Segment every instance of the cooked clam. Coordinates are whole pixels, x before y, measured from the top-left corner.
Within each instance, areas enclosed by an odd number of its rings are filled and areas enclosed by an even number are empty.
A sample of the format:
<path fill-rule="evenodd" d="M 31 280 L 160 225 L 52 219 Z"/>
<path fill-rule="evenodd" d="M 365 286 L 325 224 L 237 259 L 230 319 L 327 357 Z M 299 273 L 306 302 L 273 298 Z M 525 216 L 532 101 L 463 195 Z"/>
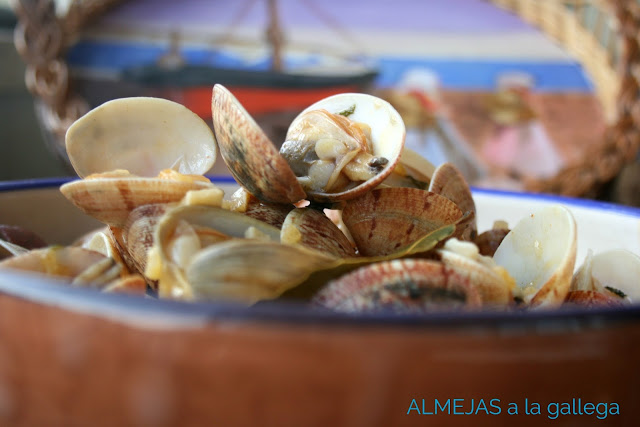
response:
<path fill-rule="evenodd" d="M 361 255 L 369 256 L 386 255 L 397 251 L 401 248 L 411 244 L 423 236 L 445 225 L 455 224 L 462 216 L 460 209 L 450 200 L 440 195 L 423 190 L 403 187 L 395 188 L 378 188 L 346 203 L 342 213 L 342 219 L 352 236 Z"/>
<path fill-rule="evenodd" d="M 640 302 L 640 285 L 638 281 L 640 277 L 640 257 L 626 250 L 618 249 L 604 252 L 595 255 L 590 251 L 585 260 L 573 277 L 571 291 L 593 291 L 616 297 L 621 301 Z"/>
<path fill-rule="evenodd" d="M 344 94 L 332 96 L 310 106 L 293 121 L 279 152 L 253 119 L 231 93 L 221 85 L 216 85 L 213 92 L 212 107 L 215 134 L 224 160 L 238 182 L 261 201 L 273 203 L 295 203 L 305 198 L 319 202 L 350 199 L 379 184 L 392 172 L 404 147 L 405 127 L 400 116 L 389 103 L 379 98 L 364 94 Z"/>
<path fill-rule="evenodd" d="M 346 200 L 378 185 L 393 171 L 403 151 L 405 135 L 405 126 L 399 114 L 388 102 L 371 95 L 350 93 L 336 95 L 323 99 L 304 110 L 290 125 L 285 141 L 279 152 L 287 161 L 310 198 L 317 201 Z"/>
<path fill-rule="evenodd" d="M 78 120 L 70 127 L 66 135 L 66 148 L 73 167 L 83 180 L 71 182 L 61 186 L 60 190 L 68 199 L 86 213 L 112 226 L 122 227 L 129 213 L 138 206 L 154 203 L 166 203 L 180 201 L 189 191 L 214 187 L 203 175 L 214 163 L 216 156 L 216 141 L 210 128 L 202 119 L 180 104 L 159 98 L 138 97 L 112 100 L 94 109 Z"/>
<path fill-rule="evenodd" d="M 403 313 L 415 313 L 446 310 L 477 308 L 481 306 L 481 297 L 476 288 L 471 285 L 468 278 L 440 262 L 429 260 L 402 259 L 376 263 L 356 270 L 340 278 L 330 282 L 314 297 L 312 303 L 336 311 L 351 313 L 364 312 L 392 311 Z"/>

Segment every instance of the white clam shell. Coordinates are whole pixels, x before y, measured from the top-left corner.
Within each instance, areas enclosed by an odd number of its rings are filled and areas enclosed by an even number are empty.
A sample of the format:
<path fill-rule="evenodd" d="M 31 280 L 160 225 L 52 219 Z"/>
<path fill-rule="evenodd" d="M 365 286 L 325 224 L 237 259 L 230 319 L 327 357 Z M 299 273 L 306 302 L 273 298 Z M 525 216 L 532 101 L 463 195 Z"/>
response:
<path fill-rule="evenodd" d="M 359 93 L 345 93 L 328 97 L 311 105 L 298 115 L 290 125 L 287 140 L 292 132 L 297 132 L 298 127 L 304 126 L 301 122 L 305 114 L 310 111 L 323 109 L 335 114 L 355 108 L 348 117 L 351 121 L 366 124 L 370 126 L 373 152 L 373 156 L 386 158 L 388 162 L 384 168 L 372 178 L 351 189 L 336 193 L 330 193 L 306 191 L 312 200 L 344 200 L 355 197 L 367 189 L 376 187 L 393 171 L 403 151 L 406 132 L 404 121 L 398 112 L 386 101 L 372 95 Z"/>
<path fill-rule="evenodd" d="M 518 287 L 525 290 L 525 297 L 530 289 L 535 292 L 531 301 L 531 305 L 555 306 L 560 305 L 568 293 L 574 268 L 576 255 L 576 224 L 572 214 L 566 207 L 555 205 L 543 209 L 520 220 L 512 230 L 507 234 L 494 254 L 494 259 L 497 264 L 505 268 L 515 280 Z"/>
<path fill-rule="evenodd" d="M 594 281 L 605 287 L 612 287 L 625 293 L 631 302 L 636 303 L 640 302 L 640 257 L 629 251 L 621 249 L 615 249 L 594 255 L 591 261 L 591 276 Z"/>
<path fill-rule="evenodd" d="M 81 177 L 117 169 L 125 169 L 138 176 L 156 176 L 162 169 L 173 168 L 183 174 L 204 174 L 212 167 L 216 159 L 216 142 L 212 131 L 204 120 L 182 105 L 165 99 L 145 97 L 134 97 L 117 99 L 104 103 L 73 123 L 66 133 L 66 147 L 69 158 L 77 174 Z"/>

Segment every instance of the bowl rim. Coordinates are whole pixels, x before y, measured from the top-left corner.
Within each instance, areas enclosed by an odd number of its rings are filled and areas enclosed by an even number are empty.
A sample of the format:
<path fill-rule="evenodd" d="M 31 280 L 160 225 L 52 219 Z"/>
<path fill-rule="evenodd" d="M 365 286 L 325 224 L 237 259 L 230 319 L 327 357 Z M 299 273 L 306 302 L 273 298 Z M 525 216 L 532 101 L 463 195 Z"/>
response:
<path fill-rule="evenodd" d="M 0 273 L 6 278 L 0 281 L 0 293 L 41 304 L 151 327 L 172 327 L 226 321 L 295 325 L 367 327 L 436 328 L 497 328 L 503 330 L 547 327 L 554 331 L 583 326 L 592 327 L 601 327 L 640 319 L 640 304 L 621 307 L 568 307 L 551 310 L 442 312 L 419 314 L 375 313 L 371 314 L 345 314 L 317 308 L 291 301 L 273 301 L 260 303 L 248 308 L 242 305 L 230 302 L 189 302 L 144 298 L 122 294 L 107 294 L 84 288 L 72 288 L 55 280 L 34 274 L 12 271 Z M 472 188 L 473 193 L 520 199 L 533 199 L 592 209 L 619 213 L 640 219 L 640 209 L 606 202 L 547 194 L 521 193 L 491 189 Z M 0 182 L 0 192 L 55 188 L 78 177 L 55 177 Z M 237 184 L 231 176 L 209 176 L 212 182 L 222 184 Z"/>

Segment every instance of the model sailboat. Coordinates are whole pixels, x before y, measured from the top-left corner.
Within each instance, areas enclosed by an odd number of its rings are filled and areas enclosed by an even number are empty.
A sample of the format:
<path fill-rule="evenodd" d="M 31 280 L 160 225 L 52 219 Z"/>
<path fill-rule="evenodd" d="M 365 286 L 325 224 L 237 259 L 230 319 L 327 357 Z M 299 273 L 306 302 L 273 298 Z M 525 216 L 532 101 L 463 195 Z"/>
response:
<path fill-rule="evenodd" d="M 183 104 L 204 118 L 211 118 L 211 88 L 216 82 L 225 85 L 235 94 L 251 114 L 257 115 L 289 111 L 299 111 L 320 99 L 337 93 L 359 91 L 366 91 L 377 75 L 377 70 L 369 64 L 354 64 L 353 60 L 342 58 L 337 62 L 334 58 L 331 69 L 319 67 L 307 67 L 303 70 L 290 69 L 286 65 L 284 34 L 281 28 L 276 0 L 267 0 L 268 22 L 266 29 L 266 40 L 270 48 L 270 66 L 265 68 L 219 65 L 207 60 L 191 61 L 184 55 L 180 32 L 172 30 L 168 48 L 153 60 L 129 65 L 119 70 L 117 81 L 120 88 L 102 89 L 98 97 L 112 96 L 115 92 L 119 97 L 124 89 L 126 95 L 134 90 L 174 100 Z M 257 0 L 249 0 L 238 10 L 246 12 Z M 84 79 L 85 90 L 92 91 L 92 84 Z M 97 79 L 92 75 L 94 84 Z M 103 98 L 95 102 L 104 102 Z"/>

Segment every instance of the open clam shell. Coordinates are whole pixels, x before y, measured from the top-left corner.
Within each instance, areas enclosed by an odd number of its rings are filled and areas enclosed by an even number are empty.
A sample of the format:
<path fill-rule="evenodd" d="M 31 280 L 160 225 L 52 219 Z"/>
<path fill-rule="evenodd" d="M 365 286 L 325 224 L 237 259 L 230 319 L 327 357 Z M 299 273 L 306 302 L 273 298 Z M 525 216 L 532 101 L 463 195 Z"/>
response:
<path fill-rule="evenodd" d="M 198 252 L 186 270 L 186 277 L 195 298 L 202 299 L 232 300 L 249 305 L 261 300 L 267 300 L 276 298 L 289 289 L 303 282 L 314 271 L 333 264 L 335 258 L 326 256 L 321 253 L 298 245 L 294 246 L 273 242 L 238 239 L 211 246 Z"/>
<path fill-rule="evenodd" d="M 186 223 L 190 227 L 214 230 L 232 238 L 246 238 L 248 232 L 253 232 L 255 236 L 272 241 L 279 242 L 280 238 L 280 230 L 261 221 L 249 217 L 241 213 L 231 211 L 221 208 L 209 206 L 190 205 L 174 207 L 161 217 L 154 229 L 153 246 L 147 253 L 147 260 L 145 274 L 149 279 L 158 281 L 158 292 L 161 297 L 184 299 L 194 299 L 193 288 L 185 276 L 185 269 L 190 261 L 186 259 L 186 255 L 179 253 L 180 249 L 188 249 L 191 256 L 203 248 L 198 235 L 189 245 L 183 244 L 175 245 L 176 231 L 181 225 Z M 185 260 L 180 266 L 177 260 Z M 217 246 L 224 242 L 211 245 Z M 218 267 L 211 264 L 211 268 Z"/>
<path fill-rule="evenodd" d="M 576 224 L 572 214 L 566 207 L 555 205 L 543 209 L 524 218 L 506 235 L 493 257 L 497 264 L 504 267 L 515 280 L 517 285 L 524 292 L 524 300 L 534 306 L 558 306 L 563 302 L 570 288 L 576 257 Z"/>
<path fill-rule="evenodd" d="M 366 256 L 374 256 L 390 254 L 405 246 L 409 245 L 428 233 L 446 225 L 455 224 L 462 216 L 461 210 L 450 200 L 440 195 L 423 190 L 403 187 L 396 188 L 378 188 L 346 203 L 342 213 L 342 218 L 356 243 L 359 253 Z"/>
<path fill-rule="evenodd" d="M 253 195 L 262 201 L 274 203 L 294 203 L 304 199 L 306 195 L 286 161 L 281 157 L 276 148 L 255 121 L 233 95 L 223 85 L 217 84 L 213 87 L 212 110 L 214 129 L 222 157 L 235 179 Z"/>
<path fill-rule="evenodd" d="M 282 146 L 280 152 L 287 160 L 300 179 L 307 180 L 311 183 L 305 189 L 310 200 L 326 202 L 351 199 L 379 185 L 392 173 L 403 151 L 406 131 L 401 115 L 387 102 L 372 95 L 357 93 L 346 93 L 328 97 L 308 107 L 294 119 L 289 128 L 285 142 Z M 380 163 L 371 175 L 364 174 L 367 178 L 363 182 L 353 181 L 345 186 L 329 191 L 318 186 L 311 172 L 320 156 L 320 146 L 333 148 L 327 151 L 332 153 L 340 148 L 352 153 L 351 148 L 342 147 L 340 138 L 344 138 L 343 132 L 330 133 L 329 128 L 344 129 L 348 128 L 363 129 L 370 135 L 370 154 L 373 161 Z M 349 163 L 349 153 L 334 154 L 330 158 L 336 156 L 330 169 L 330 175 L 340 174 L 339 168 L 348 169 L 345 165 Z M 342 123 L 336 123 L 336 119 L 325 121 L 309 117 L 315 113 L 325 116 L 335 115 Z M 373 163 L 368 168 L 374 168 Z"/>
<path fill-rule="evenodd" d="M 68 130 L 66 136 L 66 148 L 71 163 L 79 177 L 120 169 L 125 169 L 138 176 L 155 176 L 163 169 L 172 168 L 183 174 L 191 174 L 202 175 L 210 169 L 216 160 L 216 142 L 210 127 L 198 116 L 182 105 L 165 99 L 145 97 L 131 97 L 109 101 L 94 109 L 73 123 Z"/>
<path fill-rule="evenodd" d="M 359 269 L 329 283 L 313 298 L 311 304 L 346 313 L 389 311 L 404 313 L 414 313 L 444 310 L 481 307 L 481 298 L 476 288 L 470 285 L 469 278 L 462 275 L 440 262 L 429 260 L 402 259 L 376 263 Z"/>

